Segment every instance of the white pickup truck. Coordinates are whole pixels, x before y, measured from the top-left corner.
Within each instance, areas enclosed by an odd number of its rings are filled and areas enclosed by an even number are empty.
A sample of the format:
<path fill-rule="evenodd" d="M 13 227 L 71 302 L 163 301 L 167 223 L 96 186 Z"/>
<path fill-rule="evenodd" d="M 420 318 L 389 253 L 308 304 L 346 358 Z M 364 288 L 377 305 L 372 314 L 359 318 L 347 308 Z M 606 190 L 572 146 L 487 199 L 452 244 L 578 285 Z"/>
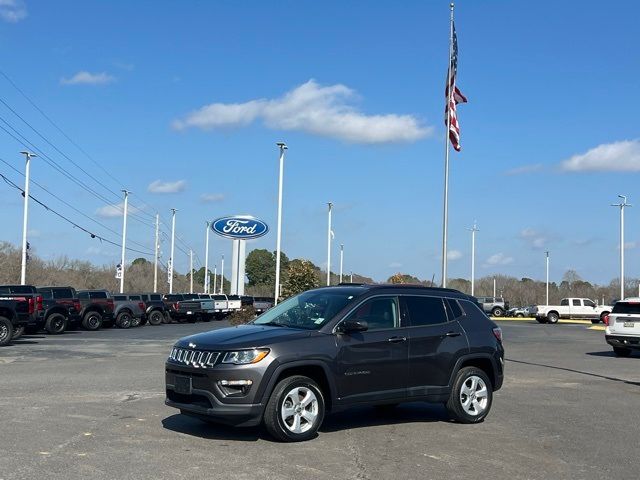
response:
<path fill-rule="evenodd" d="M 594 323 L 604 322 L 604 317 L 610 313 L 612 308 L 611 306 L 599 306 L 592 300 L 585 298 L 565 298 L 561 300 L 560 305 L 539 305 L 535 307 L 535 314 L 536 320 L 540 323 L 557 323 L 559 319 L 587 319 Z"/>

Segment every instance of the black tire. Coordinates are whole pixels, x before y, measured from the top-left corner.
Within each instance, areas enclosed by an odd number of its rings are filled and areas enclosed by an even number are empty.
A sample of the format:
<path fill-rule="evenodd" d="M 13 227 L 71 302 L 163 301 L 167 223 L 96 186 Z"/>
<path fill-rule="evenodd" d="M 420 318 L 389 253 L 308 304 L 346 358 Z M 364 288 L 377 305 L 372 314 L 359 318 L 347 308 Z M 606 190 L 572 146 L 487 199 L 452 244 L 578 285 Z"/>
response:
<path fill-rule="evenodd" d="M 166 324 L 170 324 L 171 322 L 171 318 L 168 312 L 165 312 L 163 316 L 163 318 L 162 323 Z"/>
<path fill-rule="evenodd" d="M 130 312 L 126 311 L 122 311 L 117 315 L 115 323 L 117 327 L 123 329 L 127 329 L 131 327 L 132 325 L 132 316 Z"/>
<path fill-rule="evenodd" d="M 26 328 L 24 325 L 19 327 L 14 327 L 13 333 L 11 339 L 14 340 L 18 339 L 26 332 Z"/>
<path fill-rule="evenodd" d="M 83 318 L 82 323 L 83 328 L 90 331 L 94 331 L 100 329 L 102 325 L 102 317 L 100 313 L 93 311 L 86 313 Z"/>
<path fill-rule="evenodd" d="M 450 396 L 446 404 L 446 407 L 452 419 L 460 423 L 470 424 L 482 422 L 486 417 L 490 411 L 492 403 L 492 396 L 493 390 L 491 382 L 483 370 L 476 367 L 464 367 L 457 373 Z M 469 399 L 469 408 L 466 409 L 463 402 L 467 403 L 465 399 Z M 474 388 L 474 380 L 480 379 L 484 385 L 477 381 Z M 473 403 L 473 400 L 480 398 L 480 402 Z M 474 396 L 483 391 L 483 396 Z M 478 412 L 475 414 L 469 410 L 471 410 Z"/>
<path fill-rule="evenodd" d="M 9 344 L 13 338 L 14 332 L 14 328 L 12 322 L 8 318 L 4 317 L 0 317 L 0 346 L 5 346 Z"/>
<path fill-rule="evenodd" d="M 537 322 L 541 324 L 543 324 L 547 323 L 547 320 L 545 318 L 537 317 L 536 318 Z"/>
<path fill-rule="evenodd" d="M 45 330 L 50 334 L 61 334 L 65 332 L 67 328 L 67 318 L 63 315 L 59 313 L 53 313 L 47 317 L 45 324 Z"/>
<path fill-rule="evenodd" d="M 521 313 L 517 313 L 519 314 L 516 314 L 516 318 L 524 318 L 524 314 Z"/>
<path fill-rule="evenodd" d="M 281 380 L 274 389 L 265 408 L 263 422 L 266 429 L 275 439 L 285 442 L 296 442 L 305 441 L 314 438 L 324 418 L 325 410 L 325 404 L 322 392 L 316 383 L 308 377 L 296 375 Z M 315 405 L 312 401 L 308 405 L 313 411 L 302 408 L 301 404 L 292 404 L 292 411 L 296 412 L 290 418 L 301 415 L 303 416 L 297 420 L 301 427 L 304 414 L 299 413 L 304 411 L 315 414 L 313 421 L 309 422 L 305 419 L 304 430 L 299 433 L 293 432 L 281 413 L 284 402 L 291 402 L 290 393 L 296 388 L 305 389 L 312 393 L 315 398 Z M 300 412 L 296 408 L 301 408 Z M 295 425 L 294 420 L 291 425 Z"/>
<path fill-rule="evenodd" d="M 494 307 L 491 312 L 491 315 L 495 317 L 501 317 L 503 316 L 505 312 L 503 311 L 505 310 L 500 307 Z"/>
<path fill-rule="evenodd" d="M 626 348 L 622 347 L 613 347 L 614 352 L 616 356 L 621 357 L 629 357 L 632 353 L 631 349 Z"/>
<path fill-rule="evenodd" d="M 559 320 L 559 315 L 555 312 L 551 312 L 547 314 L 547 323 L 553 324 L 557 324 Z"/>
<path fill-rule="evenodd" d="M 164 319 L 164 316 L 161 311 L 157 310 L 153 310 L 149 315 L 148 319 L 148 323 L 153 326 L 156 326 L 162 324 Z"/>
<path fill-rule="evenodd" d="M 132 316 L 131 325 L 132 328 L 135 328 L 141 326 L 143 323 L 143 321 L 141 317 Z"/>

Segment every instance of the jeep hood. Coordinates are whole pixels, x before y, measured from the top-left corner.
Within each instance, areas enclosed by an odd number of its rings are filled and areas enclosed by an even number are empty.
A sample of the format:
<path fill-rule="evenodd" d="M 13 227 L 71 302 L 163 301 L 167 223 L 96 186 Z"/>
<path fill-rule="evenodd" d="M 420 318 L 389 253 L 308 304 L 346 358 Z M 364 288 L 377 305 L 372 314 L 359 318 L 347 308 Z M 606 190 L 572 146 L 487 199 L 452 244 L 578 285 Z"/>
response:
<path fill-rule="evenodd" d="M 282 327 L 251 325 L 241 325 L 239 326 L 219 329 L 201 333 L 182 338 L 176 342 L 176 346 L 183 347 L 187 347 L 191 344 L 195 344 L 196 349 L 200 348 L 210 350 L 227 350 L 260 347 L 268 347 L 273 344 L 288 340 L 310 336 L 313 331 Z"/>

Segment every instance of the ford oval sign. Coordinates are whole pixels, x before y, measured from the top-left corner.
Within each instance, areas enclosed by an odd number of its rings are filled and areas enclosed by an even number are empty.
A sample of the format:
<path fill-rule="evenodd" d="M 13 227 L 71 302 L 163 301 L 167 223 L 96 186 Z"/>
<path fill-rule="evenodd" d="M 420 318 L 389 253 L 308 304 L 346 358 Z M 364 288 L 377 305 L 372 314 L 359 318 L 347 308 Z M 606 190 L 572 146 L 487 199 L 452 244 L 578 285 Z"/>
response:
<path fill-rule="evenodd" d="M 220 218 L 214 221 L 211 226 L 212 230 L 221 236 L 228 238 L 239 240 L 255 239 L 263 236 L 267 234 L 269 230 L 268 225 L 263 221 L 251 216 L 231 216 Z"/>

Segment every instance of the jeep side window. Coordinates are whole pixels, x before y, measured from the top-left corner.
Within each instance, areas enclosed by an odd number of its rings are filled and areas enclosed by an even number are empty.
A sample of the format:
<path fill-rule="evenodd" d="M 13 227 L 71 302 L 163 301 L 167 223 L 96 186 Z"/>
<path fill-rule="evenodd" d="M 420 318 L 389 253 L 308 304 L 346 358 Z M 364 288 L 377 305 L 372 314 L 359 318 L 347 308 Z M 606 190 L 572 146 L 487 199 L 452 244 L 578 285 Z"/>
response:
<path fill-rule="evenodd" d="M 407 296 L 402 298 L 406 303 L 410 319 L 410 324 L 412 327 L 433 325 L 446 323 L 448 320 L 443 299 L 439 297 L 419 296 Z"/>
<path fill-rule="evenodd" d="M 560 306 L 568 306 L 569 304 L 569 300 L 567 299 L 562 299 L 560 303 Z"/>
<path fill-rule="evenodd" d="M 348 320 L 366 321 L 368 325 L 368 331 L 394 328 L 399 326 L 399 320 L 396 302 L 394 297 L 378 297 L 369 300 L 360 305 L 354 312 L 349 315 Z"/>

